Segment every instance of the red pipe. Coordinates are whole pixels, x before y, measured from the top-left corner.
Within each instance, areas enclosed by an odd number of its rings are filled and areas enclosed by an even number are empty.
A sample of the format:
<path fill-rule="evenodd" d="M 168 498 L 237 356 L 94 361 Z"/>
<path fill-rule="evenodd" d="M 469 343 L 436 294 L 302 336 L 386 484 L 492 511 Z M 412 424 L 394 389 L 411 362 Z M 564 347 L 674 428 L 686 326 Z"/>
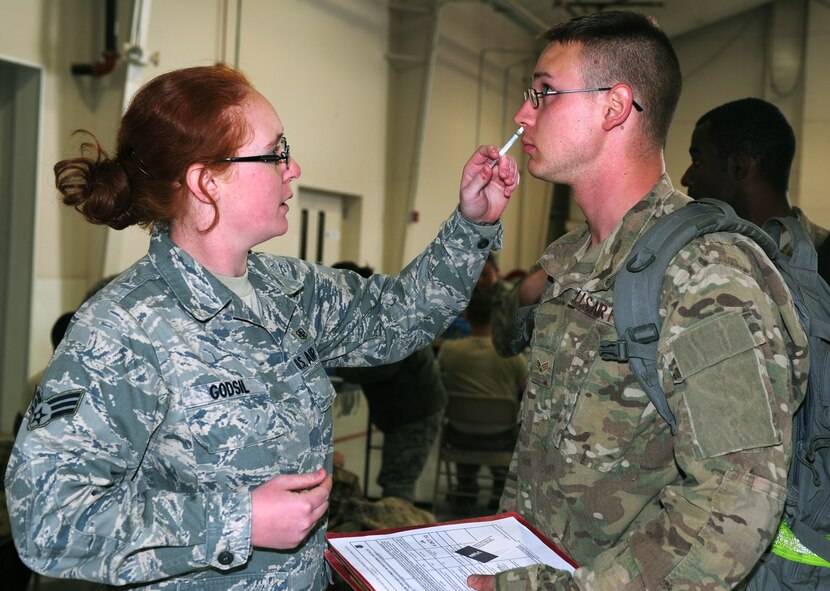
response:
<path fill-rule="evenodd" d="M 91 75 L 97 77 L 101 77 L 110 73 L 114 70 L 120 55 L 117 50 L 117 29 L 116 0 L 107 0 L 106 9 L 106 23 L 105 50 L 102 55 L 103 60 L 92 64 L 72 64 L 71 69 L 73 75 Z"/>

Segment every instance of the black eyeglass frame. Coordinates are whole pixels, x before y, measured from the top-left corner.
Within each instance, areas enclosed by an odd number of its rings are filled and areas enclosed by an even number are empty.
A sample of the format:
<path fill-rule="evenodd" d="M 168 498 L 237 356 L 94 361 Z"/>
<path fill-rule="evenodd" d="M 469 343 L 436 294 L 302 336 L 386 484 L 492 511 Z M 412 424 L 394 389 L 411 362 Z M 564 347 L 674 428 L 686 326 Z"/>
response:
<path fill-rule="evenodd" d="M 606 91 L 610 90 L 614 87 L 602 87 L 581 89 L 561 90 L 557 90 L 548 88 L 542 91 L 537 90 L 531 87 L 525 90 L 523 94 L 526 101 L 530 101 L 531 105 L 534 109 L 538 109 L 541 104 L 540 98 L 544 96 L 549 96 L 561 94 L 578 93 Z M 643 111 L 642 106 L 632 99 L 632 106 L 639 112 Z"/>
<path fill-rule="evenodd" d="M 221 158 L 215 162 L 229 162 L 233 163 L 240 162 L 253 162 L 272 163 L 276 164 L 284 160 L 286 169 L 290 167 L 290 148 L 286 136 L 282 136 L 280 140 L 280 144 L 273 152 L 269 154 L 250 156 L 244 156 Z M 282 153 L 276 154 L 280 147 L 282 148 Z"/>

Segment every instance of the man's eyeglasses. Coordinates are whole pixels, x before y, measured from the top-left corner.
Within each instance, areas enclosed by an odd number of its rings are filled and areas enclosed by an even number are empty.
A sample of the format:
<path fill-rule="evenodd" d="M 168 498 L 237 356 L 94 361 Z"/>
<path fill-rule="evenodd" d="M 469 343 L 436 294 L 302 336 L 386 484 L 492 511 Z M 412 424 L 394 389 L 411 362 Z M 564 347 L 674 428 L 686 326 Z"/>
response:
<path fill-rule="evenodd" d="M 540 91 L 533 88 L 529 88 L 524 91 L 524 100 L 529 101 L 534 109 L 538 109 L 541 101 L 541 97 L 546 96 L 562 94 L 575 93 L 592 92 L 607 91 L 612 89 L 612 87 L 598 87 L 596 88 L 565 90 L 555 90 L 550 88 Z M 638 112 L 642 112 L 643 108 L 635 101 L 631 103 Z"/>
<path fill-rule="evenodd" d="M 290 148 L 286 140 L 286 136 L 282 136 L 277 147 L 272 153 L 261 155 L 251 156 L 229 157 L 217 160 L 217 162 L 250 162 L 277 163 L 284 161 L 287 170 L 290 164 L 289 152 L 290 154 Z"/>

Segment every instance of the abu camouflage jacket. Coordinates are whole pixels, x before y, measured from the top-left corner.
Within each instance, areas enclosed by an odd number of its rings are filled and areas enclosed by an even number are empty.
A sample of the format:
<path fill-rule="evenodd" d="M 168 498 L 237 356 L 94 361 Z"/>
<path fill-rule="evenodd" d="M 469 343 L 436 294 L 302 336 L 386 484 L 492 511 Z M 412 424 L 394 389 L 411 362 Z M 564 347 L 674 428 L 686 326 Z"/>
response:
<path fill-rule="evenodd" d="M 335 393 L 322 365 L 368 365 L 392 362 L 430 344 L 464 308 L 489 251 L 500 246 L 501 227 L 470 224 L 456 211 L 424 252 L 396 277 L 377 275 L 369 279 L 290 258 L 250 253 L 247 272 L 260 300 L 261 318 L 159 230 L 153 234 L 149 253 L 82 307 L 49 365 L 26 416 L 9 465 L 6 482 L 15 544 L 24 562 L 42 574 L 125 585 L 146 584 L 148 589 L 232 589 L 241 591 L 325 589 L 329 581 L 323 558 L 324 522 L 300 546 L 290 551 L 268 551 L 250 546 L 251 489 L 279 474 L 332 470 L 332 401 Z"/>
<path fill-rule="evenodd" d="M 653 589 L 727 589 L 739 585 L 770 542 L 778 526 L 786 492 L 793 413 L 804 396 L 808 367 L 806 342 L 784 281 L 760 249 L 743 236 L 719 233 L 705 235 L 683 248 L 667 270 L 660 310 L 663 321 L 658 348 L 658 371 L 679 429 L 675 437 L 638 384 L 628 364 L 600 359 L 599 341 L 615 339 L 613 278 L 638 237 L 659 217 L 689 201 L 664 178 L 626 216 L 610 238 L 592 249 L 587 228 L 572 232 L 551 245 L 540 261 L 551 279 L 537 309 L 519 439 L 502 500 L 502 509 L 517 511 L 567 550 L 581 566 L 573 575 L 540 567 L 510 571 L 498 576 L 497 589 L 567 589 L 621 591 Z"/>

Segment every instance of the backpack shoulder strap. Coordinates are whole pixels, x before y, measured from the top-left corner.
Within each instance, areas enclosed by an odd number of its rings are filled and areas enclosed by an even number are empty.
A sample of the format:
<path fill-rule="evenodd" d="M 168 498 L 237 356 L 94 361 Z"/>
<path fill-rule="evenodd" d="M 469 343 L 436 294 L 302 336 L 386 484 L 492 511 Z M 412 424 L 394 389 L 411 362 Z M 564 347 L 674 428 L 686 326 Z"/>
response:
<path fill-rule="evenodd" d="M 657 220 L 636 243 L 615 278 L 614 291 L 614 317 L 619 341 L 602 341 L 599 352 L 602 359 L 628 362 L 637 380 L 659 413 L 670 425 L 672 434 L 676 434 L 676 421 L 659 382 L 656 367 L 656 356 L 661 324 L 659 314 L 663 280 L 668 266 L 682 247 L 697 237 L 713 232 L 731 232 L 746 235 L 759 244 L 771 259 L 777 256 L 778 248 L 774 241 L 762 230 L 753 224 L 738 217 L 729 205 L 718 200 L 702 199 L 693 202 Z"/>
<path fill-rule="evenodd" d="M 782 228 L 788 232 L 792 245 L 792 254 L 786 258 L 786 268 L 778 266 L 793 296 L 796 307 L 805 306 L 806 310 L 798 310 L 808 336 L 817 337 L 830 343 L 830 324 L 826 321 L 829 316 L 826 299 L 827 289 L 823 280 L 818 272 L 818 255 L 810 236 L 801 224 L 794 217 L 783 217 L 781 218 L 772 218 L 764 224 L 764 230 L 779 244 Z M 824 313 L 815 312 L 823 309 Z"/>

